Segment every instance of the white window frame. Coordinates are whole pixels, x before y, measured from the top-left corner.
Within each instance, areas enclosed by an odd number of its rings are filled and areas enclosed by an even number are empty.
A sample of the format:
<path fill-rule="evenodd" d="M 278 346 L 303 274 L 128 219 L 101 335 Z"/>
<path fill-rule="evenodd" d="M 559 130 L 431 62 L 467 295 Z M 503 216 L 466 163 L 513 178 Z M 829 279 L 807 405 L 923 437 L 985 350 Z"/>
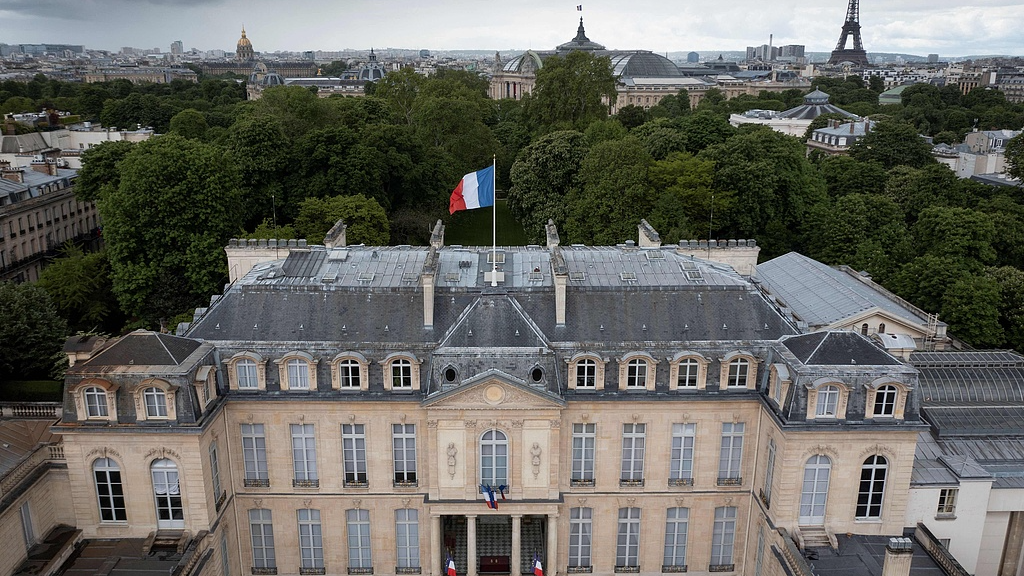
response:
<path fill-rule="evenodd" d="M 87 387 L 83 391 L 83 397 L 86 409 L 86 416 L 90 419 L 109 419 L 109 412 L 107 396 L 107 391 L 96 385 Z"/>
<path fill-rule="evenodd" d="M 770 507 L 776 455 L 777 448 L 773 438 L 768 438 L 765 476 L 762 491 L 762 500 L 766 506 Z"/>
<path fill-rule="evenodd" d="M 310 363 L 304 359 L 296 358 L 291 358 L 285 361 L 287 385 L 287 390 L 310 390 Z"/>
<path fill-rule="evenodd" d="M 343 460 L 343 468 L 344 476 L 343 485 L 349 487 L 366 487 L 368 483 L 368 476 L 366 452 L 366 445 L 365 424 L 342 424 Z"/>
<path fill-rule="evenodd" d="M 168 415 L 167 395 L 163 389 L 154 386 L 144 388 L 143 395 L 146 417 L 148 419 L 166 419 Z"/>
<path fill-rule="evenodd" d="M 643 358 L 632 358 L 628 360 L 626 367 L 626 390 L 647 390 L 649 372 L 649 362 Z"/>
<path fill-rule="evenodd" d="M 677 365 L 677 375 L 676 384 L 678 389 L 698 389 L 700 380 L 701 364 L 696 358 L 688 357 L 680 360 Z"/>
<path fill-rule="evenodd" d="M 127 523 L 126 505 L 124 492 L 123 477 L 118 463 L 110 458 L 98 458 L 92 463 L 93 478 L 97 496 L 100 523 Z M 116 473 L 116 478 L 112 475 Z"/>
<path fill-rule="evenodd" d="M 363 365 L 354 358 L 344 358 L 338 362 L 339 388 L 343 390 L 356 390 L 361 389 Z"/>
<path fill-rule="evenodd" d="M 346 521 L 348 540 L 348 569 L 372 569 L 372 554 L 369 511 L 365 509 L 347 509 L 346 514 Z"/>
<path fill-rule="evenodd" d="M 880 520 L 884 509 L 884 498 L 886 485 L 888 478 L 888 459 L 879 453 L 868 457 L 862 465 L 855 518 L 859 520 Z"/>
<path fill-rule="evenodd" d="M 732 423 L 727 422 L 722 425 L 721 447 L 719 464 L 718 479 L 719 485 L 737 485 L 742 483 L 742 466 L 743 440 L 745 429 L 745 423 L 740 422 Z"/>
<path fill-rule="evenodd" d="M 841 391 L 839 387 L 834 385 L 827 385 L 817 388 L 815 414 L 815 418 L 836 418 L 838 415 Z"/>
<path fill-rule="evenodd" d="M 875 417 L 881 417 L 890 418 L 895 416 L 897 404 L 900 392 L 898 388 L 890 383 L 879 387 L 875 391 L 872 412 Z"/>
<path fill-rule="evenodd" d="M 219 465 L 219 456 L 217 450 L 217 441 L 213 440 L 208 448 L 208 455 L 210 464 L 212 485 L 214 492 L 213 497 L 216 504 L 216 508 L 219 508 L 220 497 L 222 493 Z"/>
<path fill-rule="evenodd" d="M 598 364 L 596 360 L 591 358 L 581 358 L 574 363 L 575 371 L 574 378 L 576 390 L 597 390 L 597 370 Z"/>
<path fill-rule="evenodd" d="M 692 485 L 694 476 L 693 472 L 696 429 L 696 423 L 672 423 L 672 433 L 670 457 L 669 486 Z"/>
<path fill-rule="evenodd" d="M 251 509 L 248 511 L 249 519 L 252 553 L 253 568 L 276 568 L 276 559 L 273 530 L 272 513 L 270 509 Z"/>
<path fill-rule="evenodd" d="M 269 487 L 269 480 L 265 428 L 264 424 L 241 424 L 241 435 L 243 452 L 244 482 L 246 486 Z"/>
<path fill-rule="evenodd" d="M 323 540 L 321 518 L 321 512 L 317 509 L 297 509 L 298 540 L 300 557 L 300 568 L 309 569 L 324 568 Z"/>
<path fill-rule="evenodd" d="M 725 507 L 719 507 L 715 509 L 712 541 L 711 566 L 732 566 L 734 553 L 736 520 L 737 511 L 736 507 L 729 506 Z"/>
<path fill-rule="evenodd" d="M 618 526 L 616 548 L 616 569 L 625 568 L 639 568 L 641 513 L 641 509 L 636 507 L 626 507 L 618 509 Z"/>
<path fill-rule="evenodd" d="M 258 366 L 256 361 L 250 358 L 241 358 L 234 363 L 234 370 L 238 390 L 259 390 Z"/>
<path fill-rule="evenodd" d="M 291 442 L 293 466 L 293 487 L 318 487 L 319 483 L 317 466 L 316 451 L 315 428 L 314 424 L 290 424 Z"/>
<path fill-rule="evenodd" d="M 595 481 L 596 431 L 596 423 L 574 423 L 572 432 L 571 471 L 571 484 L 579 486 L 593 486 Z"/>
<path fill-rule="evenodd" d="M 685 507 L 669 507 L 666 513 L 666 519 L 663 562 L 664 567 L 685 568 L 687 564 L 686 559 L 686 554 L 688 530 L 689 509 Z"/>
<path fill-rule="evenodd" d="M 936 513 L 936 517 L 945 518 L 955 517 L 959 489 L 955 487 L 945 488 L 940 489 L 938 503 Z"/>
<path fill-rule="evenodd" d="M 405 358 L 397 358 L 390 362 L 391 384 L 392 390 L 413 390 L 413 363 L 409 360 Z"/>
<path fill-rule="evenodd" d="M 746 388 L 751 366 L 750 360 L 744 357 L 731 359 L 728 365 L 727 388 L 731 389 L 740 388 Z"/>
<path fill-rule="evenodd" d="M 646 444 L 646 423 L 624 423 L 622 430 L 622 445 L 620 475 L 620 485 L 644 485 L 644 464 Z"/>
<path fill-rule="evenodd" d="M 395 509 L 396 551 L 396 567 L 406 569 L 420 568 L 420 558 L 418 509 Z"/>
<path fill-rule="evenodd" d="M 591 566 L 592 542 L 592 518 L 593 512 L 592 508 L 582 507 L 570 508 L 568 554 L 568 566 L 572 568 L 585 568 Z"/>
<path fill-rule="evenodd" d="M 414 486 L 418 485 L 417 465 L 416 424 L 400 424 L 392 424 L 392 448 L 395 485 Z"/>
<path fill-rule="evenodd" d="M 496 487 L 503 485 L 509 486 L 509 476 L 510 444 L 506 433 L 498 429 L 489 429 L 482 434 L 479 441 L 480 451 L 479 462 L 480 484 Z"/>

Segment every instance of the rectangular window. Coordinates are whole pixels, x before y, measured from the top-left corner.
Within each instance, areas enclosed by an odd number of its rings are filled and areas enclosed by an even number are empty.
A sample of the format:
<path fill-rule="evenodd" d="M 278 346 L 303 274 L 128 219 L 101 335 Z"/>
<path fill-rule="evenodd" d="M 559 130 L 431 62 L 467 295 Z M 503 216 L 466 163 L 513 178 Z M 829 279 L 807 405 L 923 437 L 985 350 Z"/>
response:
<path fill-rule="evenodd" d="M 680 388 L 696 388 L 698 384 L 699 364 L 695 359 L 687 359 L 679 362 L 678 367 L 678 373 L 677 386 Z"/>
<path fill-rule="evenodd" d="M 693 480 L 693 459 L 695 436 L 695 424 L 673 424 L 672 431 L 672 441 L 670 465 L 669 485 L 691 485 Z"/>
<path fill-rule="evenodd" d="M 220 545 L 220 550 L 222 573 L 224 576 L 231 574 L 230 561 L 228 546 L 227 536 L 226 532 L 222 534 Z"/>
<path fill-rule="evenodd" d="M 665 535 L 663 567 L 663 572 L 685 570 L 686 564 L 686 553 L 688 522 L 688 509 L 675 507 L 667 509 L 667 517 Z"/>
<path fill-rule="evenodd" d="M 738 485 L 742 484 L 741 470 L 744 423 L 723 423 L 720 456 L 720 462 L 718 480 L 718 485 Z"/>
<path fill-rule="evenodd" d="M 729 367 L 727 384 L 729 388 L 742 387 L 746 387 L 749 367 L 749 361 L 743 358 L 739 358 L 730 362 Z"/>
<path fill-rule="evenodd" d="M 572 471 L 571 482 L 575 485 L 583 485 L 592 486 L 594 482 L 594 466 L 596 439 L 596 425 L 592 423 L 577 423 L 573 425 L 572 448 Z"/>
<path fill-rule="evenodd" d="M 643 471 L 645 444 L 645 424 L 623 424 L 622 455 L 620 483 L 628 485 L 643 485 Z"/>
<path fill-rule="evenodd" d="M 300 568 L 324 568 L 322 533 L 320 509 L 300 509 L 297 510 L 300 558 Z"/>
<path fill-rule="evenodd" d="M 937 514 L 941 516 L 951 516 L 955 515 L 957 498 L 958 496 L 958 488 L 943 488 L 940 492 L 937 510 Z"/>
<path fill-rule="evenodd" d="M 300 487 L 319 487 L 317 468 L 314 429 L 314 424 L 290 424 L 294 474 L 293 486 Z"/>
<path fill-rule="evenodd" d="M 25 502 L 20 508 L 20 515 L 23 532 L 23 536 L 26 547 L 26 549 L 30 549 L 34 545 L 36 540 L 32 518 L 30 506 L 29 502 Z"/>
<path fill-rule="evenodd" d="M 399 509 L 395 511 L 396 521 L 397 568 L 420 568 L 420 562 L 418 516 L 418 511 L 414 509 Z"/>
<path fill-rule="evenodd" d="M 287 368 L 288 388 L 294 390 L 308 390 L 310 386 L 309 377 L 309 364 L 303 360 L 294 359 L 287 362 Z"/>
<path fill-rule="evenodd" d="M 837 414 L 837 409 L 839 397 L 839 389 L 834 386 L 824 386 L 817 391 L 817 398 L 815 415 L 818 417 L 835 417 Z"/>
<path fill-rule="evenodd" d="M 596 370 L 597 366 L 595 360 L 583 359 L 576 362 L 576 388 L 581 389 L 594 389 L 596 386 Z"/>
<path fill-rule="evenodd" d="M 251 509 L 249 513 L 249 517 L 252 547 L 253 568 L 276 568 L 276 562 L 271 509 Z"/>
<path fill-rule="evenodd" d="M 235 364 L 235 368 L 237 380 L 238 389 L 258 389 L 257 366 L 254 360 L 240 360 Z"/>
<path fill-rule="evenodd" d="M 627 367 L 627 388 L 632 389 L 645 389 L 647 384 L 648 364 L 646 360 L 639 359 L 629 360 Z"/>
<path fill-rule="evenodd" d="M 591 565 L 592 508 L 572 508 L 570 512 L 569 531 L 569 553 L 568 566 L 575 568 L 592 566 Z"/>
<path fill-rule="evenodd" d="M 758 531 L 758 540 L 755 561 L 755 572 L 754 576 L 762 576 L 764 549 L 765 541 L 764 526 L 760 524 Z"/>
<path fill-rule="evenodd" d="M 639 545 L 641 512 L 640 508 L 620 508 L 618 516 L 618 529 L 616 553 L 616 570 L 639 567 Z"/>
<path fill-rule="evenodd" d="M 369 511 L 365 509 L 351 509 L 346 511 L 347 525 L 348 532 L 349 568 L 362 569 L 372 568 L 369 515 Z"/>
<path fill-rule="evenodd" d="M 120 470 L 116 462 L 108 458 L 96 459 L 93 465 L 94 477 L 97 493 L 101 522 L 123 522 L 127 520 L 124 494 Z"/>
<path fill-rule="evenodd" d="M 416 436 L 414 424 L 392 424 L 393 436 L 394 480 L 396 485 L 416 485 L 417 481 L 416 452 Z"/>
<path fill-rule="evenodd" d="M 345 486 L 365 486 L 368 481 L 367 475 L 364 424 L 342 424 L 344 479 Z"/>
<path fill-rule="evenodd" d="M 737 507 L 717 507 L 715 511 L 712 541 L 712 550 L 710 571 L 732 570 L 736 515 Z"/>
<path fill-rule="evenodd" d="M 260 486 L 265 487 L 270 486 L 267 465 L 266 442 L 263 424 L 242 424 L 241 429 L 243 449 L 244 473 L 244 482 L 246 486 Z"/>
<path fill-rule="evenodd" d="M 211 476 L 214 493 L 214 499 L 217 504 L 217 508 L 219 509 L 220 498 L 222 491 L 220 479 L 219 460 L 217 450 L 217 443 L 215 441 L 210 444 L 208 452 L 211 470 Z"/>
<path fill-rule="evenodd" d="M 88 417 L 107 417 L 108 413 L 106 393 L 100 389 L 95 387 L 91 387 L 86 389 L 84 394 Z"/>
<path fill-rule="evenodd" d="M 762 490 L 761 497 L 763 502 L 766 506 L 770 506 L 776 453 L 776 446 L 773 439 L 769 438 L 764 483 Z"/>
<path fill-rule="evenodd" d="M 412 389 L 412 365 L 410 361 L 406 360 L 396 360 L 391 363 L 392 383 L 392 389 Z"/>
<path fill-rule="evenodd" d="M 344 360 L 339 363 L 340 388 L 345 389 L 359 389 L 361 385 L 360 378 L 361 366 L 356 360 Z"/>

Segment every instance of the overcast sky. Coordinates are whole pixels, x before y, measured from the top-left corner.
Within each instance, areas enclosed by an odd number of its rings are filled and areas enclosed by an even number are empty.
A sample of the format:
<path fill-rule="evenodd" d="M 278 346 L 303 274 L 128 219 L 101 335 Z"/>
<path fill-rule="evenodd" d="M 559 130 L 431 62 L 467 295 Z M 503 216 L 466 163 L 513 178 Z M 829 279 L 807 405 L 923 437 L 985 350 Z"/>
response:
<path fill-rule="evenodd" d="M 547 49 L 573 38 L 578 21 L 577 0 L 523 0 L 504 2 L 476 0 L 0 0 L 0 43 L 67 43 L 114 51 L 123 46 L 169 50 L 170 42 L 181 39 L 186 49 L 234 49 L 243 23 L 256 51 L 364 49 L 374 47 L 507 50 L 528 48 Z M 727 2 L 708 0 L 591 0 L 583 5 L 588 38 L 614 49 L 646 49 L 658 52 L 698 50 L 743 50 L 746 46 L 765 44 L 773 33 L 775 45 L 804 44 L 809 51 L 831 51 L 836 45 L 849 0 L 734 0 Z M 862 0 L 861 9 L 862 36 L 867 52 L 937 53 L 941 55 L 996 54 L 1024 55 L 1024 0 Z"/>

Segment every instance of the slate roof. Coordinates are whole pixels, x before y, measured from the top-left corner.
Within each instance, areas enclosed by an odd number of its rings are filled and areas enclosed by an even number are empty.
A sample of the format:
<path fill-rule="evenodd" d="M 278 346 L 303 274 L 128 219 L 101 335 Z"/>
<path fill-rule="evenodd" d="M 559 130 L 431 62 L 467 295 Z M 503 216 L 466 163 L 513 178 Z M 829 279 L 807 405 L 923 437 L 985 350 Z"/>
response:
<path fill-rule="evenodd" d="M 817 89 L 804 96 L 804 104 L 784 111 L 778 114 L 779 118 L 811 120 L 825 113 L 839 114 L 848 118 L 859 118 L 858 116 L 829 103 L 829 95 Z"/>
<path fill-rule="evenodd" d="M 58 441 L 60 436 L 51 434 L 50 428 L 56 419 L 47 420 L 0 420 L 0 479 L 4 476 L 22 460 L 42 444 Z"/>
<path fill-rule="evenodd" d="M 770 293 L 791 309 L 799 318 L 813 327 L 828 326 L 866 311 L 877 308 L 913 323 L 924 325 L 928 320 L 919 312 L 911 309 L 882 292 L 846 273 L 795 252 L 791 252 L 757 265 L 757 277 Z"/>
<path fill-rule="evenodd" d="M 202 343 L 189 338 L 185 338 L 143 330 L 136 330 L 115 342 L 95 356 L 82 363 L 85 371 L 90 367 L 134 365 L 174 366 L 181 365 Z"/>
<path fill-rule="evenodd" d="M 882 574 L 886 546 L 889 540 L 889 536 L 877 536 L 836 534 L 838 549 L 815 549 L 818 558 L 809 561 L 816 576 L 877 576 Z M 943 576 L 947 574 L 915 540 L 909 576 Z"/>
<path fill-rule="evenodd" d="M 782 344 L 787 348 L 805 365 L 863 365 L 874 366 L 901 365 L 900 361 L 880 349 L 864 337 L 856 333 L 847 331 L 830 331 L 787 337 L 782 340 Z"/>

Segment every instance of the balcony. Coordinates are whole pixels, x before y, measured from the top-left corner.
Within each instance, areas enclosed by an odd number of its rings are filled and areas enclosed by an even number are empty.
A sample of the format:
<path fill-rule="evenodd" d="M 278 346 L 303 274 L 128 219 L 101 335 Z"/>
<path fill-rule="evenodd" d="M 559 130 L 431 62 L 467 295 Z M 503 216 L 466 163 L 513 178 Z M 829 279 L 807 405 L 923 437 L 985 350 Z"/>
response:
<path fill-rule="evenodd" d="M 640 569 L 639 565 L 633 566 L 621 566 L 617 565 L 613 568 L 615 573 L 639 573 Z"/>
<path fill-rule="evenodd" d="M 710 572 L 731 572 L 735 571 L 735 564 L 710 564 L 708 570 Z"/>
<path fill-rule="evenodd" d="M 687 572 L 687 565 L 662 565 L 662 573 L 683 573 Z"/>
<path fill-rule="evenodd" d="M 694 486 L 694 478 L 670 478 L 668 481 L 668 487 L 675 487 Z"/>
<path fill-rule="evenodd" d="M 297 479 L 293 479 L 293 487 L 298 488 L 319 488 L 320 484 L 318 479 L 309 479 L 305 480 Z"/>
<path fill-rule="evenodd" d="M 568 566 L 566 572 L 569 574 L 588 574 L 593 572 L 593 566 Z"/>
<path fill-rule="evenodd" d="M 299 575 L 322 575 L 326 574 L 326 567 L 299 567 Z"/>
<path fill-rule="evenodd" d="M 582 487 L 591 488 L 595 486 L 595 479 L 570 479 L 570 487 Z"/>
<path fill-rule="evenodd" d="M 256 575 L 277 575 L 278 571 L 276 567 L 251 567 L 251 574 Z"/>
<path fill-rule="evenodd" d="M 645 482 L 644 479 L 620 479 L 619 485 L 622 487 L 640 488 L 644 487 Z"/>
<path fill-rule="evenodd" d="M 742 477 L 731 477 L 721 478 L 721 477 L 717 479 L 717 486 L 741 486 L 743 482 Z"/>
<path fill-rule="evenodd" d="M 254 479 L 246 478 L 243 483 L 244 487 L 250 488 L 254 487 L 261 488 L 270 488 L 270 483 L 269 479 Z"/>
<path fill-rule="evenodd" d="M 395 575 L 413 575 L 422 573 L 421 567 L 395 567 Z"/>

